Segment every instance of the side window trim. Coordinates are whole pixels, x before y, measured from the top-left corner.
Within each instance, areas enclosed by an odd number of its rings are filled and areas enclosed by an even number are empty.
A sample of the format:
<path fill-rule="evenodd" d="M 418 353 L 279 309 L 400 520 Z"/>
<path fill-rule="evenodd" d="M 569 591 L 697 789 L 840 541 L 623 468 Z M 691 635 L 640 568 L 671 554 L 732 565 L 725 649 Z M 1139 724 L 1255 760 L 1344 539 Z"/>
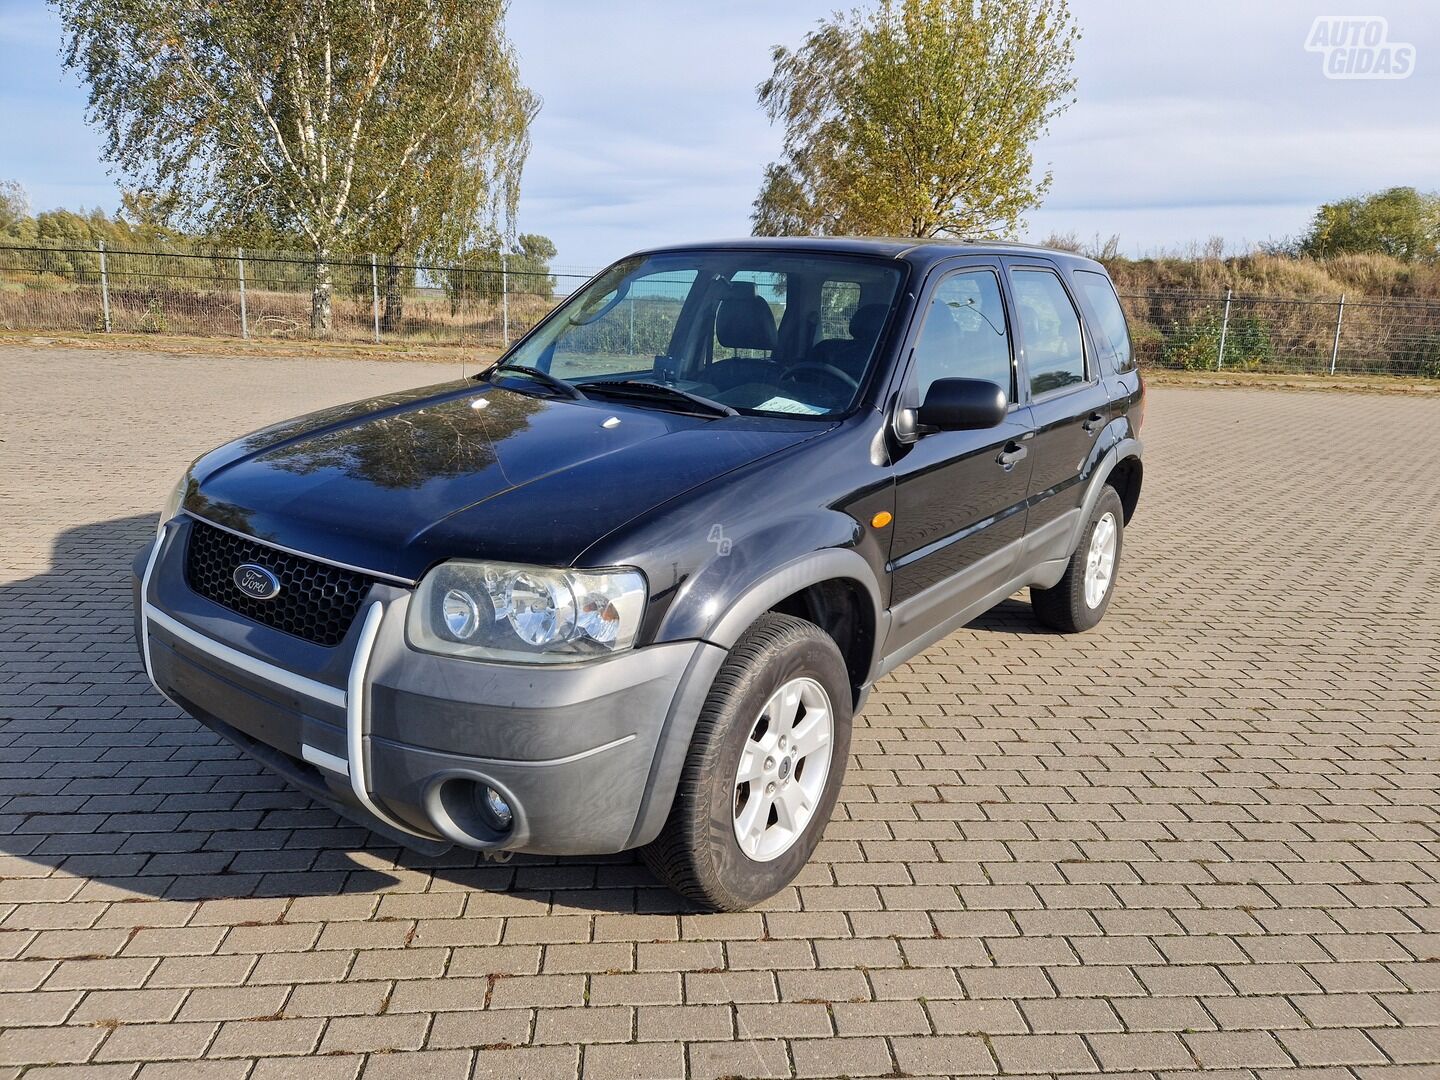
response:
<path fill-rule="evenodd" d="M 1012 302 L 1004 269 L 998 262 L 982 262 L 941 265 L 929 276 L 915 311 L 905 344 L 905 359 L 898 387 L 902 395 L 916 388 L 918 367 L 916 351 L 924 331 L 932 300 L 945 283 L 960 275 L 979 272 L 989 272 L 995 276 L 1004 315 L 1011 385 L 1007 390 L 1009 412 L 1022 406 L 1020 398 L 1023 382 L 1019 377 L 1014 325 L 1011 309 Z"/>
<path fill-rule="evenodd" d="M 1017 354 L 1024 362 L 1027 399 L 1032 402 L 1045 402 L 1095 387 L 1101 380 L 1097 352 L 1092 344 L 1089 326 L 1081 307 L 1064 276 L 1056 264 L 1028 259 L 1005 259 L 1006 281 L 1013 288 L 1012 275 L 1017 271 L 1048 272 L 1056 278 L 1074 313 L 1081 332 L 1080 336 L 1085 375 L 1085 381 L 1036 394 L 1030 390 L 1027 349 L 1023 327 L 1018 335 L 1019 347 Z"/>

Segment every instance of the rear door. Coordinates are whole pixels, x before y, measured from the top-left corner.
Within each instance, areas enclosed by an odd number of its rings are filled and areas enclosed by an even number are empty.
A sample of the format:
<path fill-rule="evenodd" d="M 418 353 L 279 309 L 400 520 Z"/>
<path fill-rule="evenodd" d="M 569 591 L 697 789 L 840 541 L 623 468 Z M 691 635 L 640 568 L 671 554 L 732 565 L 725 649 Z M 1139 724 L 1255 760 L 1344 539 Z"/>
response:
<path fill-rule="evenodd" d="M 989 430 L 930 432 L 900 447 L 895 459 L 896 503 L 891 547 L 892 633 L 886 652 L 893 652 L 922 637 L 1008 579 L 1013 572 L 1025 530 L 1025 509 L 1030 470 L 1027 410 L 1014 403 L 1016 387 L 1011 322 L 1005 301 L 1002 269 L 998 260 L 967 259 L 930 281 L 918 330 L 914 331 L 900 399 L 919 404 L 930 384 L 940 378 L 978 378 L 1001 385 L 1012 403 L 1006 420 Z"/>
<path fill-rule="evenodd" d="M 1006 268 L 1015 311 L 1016 336 L 1020 357 L 1017 374 L 1028 396 L 1035 435 L 1031 445 L 1033 462 L 1029 484 L 1028 549 L 1048 552 L 1048 541 L 1067 536 L 1080 511 L 1097 437 L 1108 422 L 1112 411 L 1109 393 L 1083 327 L 1077 304 L 1056 266 L 1042 259 L 1006 258 Z"/>

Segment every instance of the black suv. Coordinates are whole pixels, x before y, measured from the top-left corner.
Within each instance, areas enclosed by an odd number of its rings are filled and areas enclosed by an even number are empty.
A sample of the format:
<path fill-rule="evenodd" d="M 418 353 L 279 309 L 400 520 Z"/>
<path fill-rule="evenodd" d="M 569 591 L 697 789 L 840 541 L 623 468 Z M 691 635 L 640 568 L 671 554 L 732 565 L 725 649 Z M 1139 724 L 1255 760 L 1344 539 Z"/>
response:
<path fill-rule="evenodd" d="M 1025 586 L 1039 621 L 1063 632 L 1095 626 L 1111 601 L 1124 531 L 1140 493 L 1142 389 L 1116 293 L 1101 265 L 1069 254 L 1020 246 L 889 240 L 754 240 L 644 251 L 601 272 L 480 376 L 317 412 L 246 436 L 197 459 L 175 490 L 152 547 L 136 561 L 136 624 L 147 673 L 167 698 L 313 795 L 399 843 L 432 853 L 455 843 L 483 851 L 587 854 L 643 847 L 650 866 L 679 892 L 718 909 L 746 908 L 783 888 L 806 863 L 838 798 L 855 716 L 876 679 Z"/>

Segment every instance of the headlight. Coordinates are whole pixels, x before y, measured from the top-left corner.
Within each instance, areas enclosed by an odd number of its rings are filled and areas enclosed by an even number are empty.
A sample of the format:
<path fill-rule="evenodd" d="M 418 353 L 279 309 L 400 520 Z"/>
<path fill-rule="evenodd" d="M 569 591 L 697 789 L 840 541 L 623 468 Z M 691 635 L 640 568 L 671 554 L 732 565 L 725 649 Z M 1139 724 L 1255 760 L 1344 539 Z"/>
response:
<path fill-rule="evenodd" d="M 157 527 L 157 533 L 179 513 L 190 479 L 190 471 L 186 470 L 168 497 L 161 511 Z"/>
<path fill-rule="evenodd" d="M 569 662 L 615 653 L 630 648 L 638 631 L 646 600 L 646 582 L 637 570 L 583 571 L 457 560 L 441 564 L 422 579 L 410 604 L 407 629 L 412 644 L 426 651 L 478 659 L 548 663 Z"/>

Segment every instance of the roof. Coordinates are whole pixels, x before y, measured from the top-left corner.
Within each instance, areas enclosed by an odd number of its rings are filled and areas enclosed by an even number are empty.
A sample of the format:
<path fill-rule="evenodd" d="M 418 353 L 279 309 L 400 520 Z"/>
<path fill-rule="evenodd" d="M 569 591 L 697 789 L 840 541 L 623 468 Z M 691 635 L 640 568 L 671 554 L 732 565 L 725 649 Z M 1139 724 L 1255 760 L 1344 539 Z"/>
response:
<path fill-rule="evenodd" d="M 927 263 L 966 254 L 1034 254 L 1088 263 L 1092 261 L 1074 253 L 1010 241 L 931 238 L 867 237 L 822 237 L 800 236 L 778 237 L 751 236 L 733 239 L 670 245 L 645 249 L 644 254 L 674 253 L 698 250 L 786 250 L 798 252 L 869 255 L 873 257 L 890 258 L 915 263 Z"/>

